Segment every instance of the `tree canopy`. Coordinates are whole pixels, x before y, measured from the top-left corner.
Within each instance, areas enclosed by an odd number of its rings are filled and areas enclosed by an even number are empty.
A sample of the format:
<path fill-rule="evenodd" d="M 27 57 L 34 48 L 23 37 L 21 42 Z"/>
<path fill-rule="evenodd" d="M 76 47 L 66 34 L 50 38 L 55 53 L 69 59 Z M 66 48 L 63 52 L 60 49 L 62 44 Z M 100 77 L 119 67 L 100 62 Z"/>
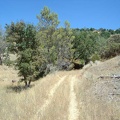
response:
<path fill-rule="evenodd" d="M 36 39 L 36 30 L 34 26 L 30 24 L 26 24 L 22 21 L 15 23 L 12 22 L 11 25 L 7 25 L 6 28 L 6 37 L 7 41 L 9 44 L 9 49 L 12 53 L 16 53 L 17 54 L 17 58 L 16 65 L 17 66 L 19 71 L 19 75 L 23 77 L 22 79 L 25 83 L 26 86 L 29 86 L 31 81 L 35 80 L 39 72 L 39 65 L 41 60 L 42 59 L 38 58 L 39 52 L 38 45 L 38 41 Z"/>

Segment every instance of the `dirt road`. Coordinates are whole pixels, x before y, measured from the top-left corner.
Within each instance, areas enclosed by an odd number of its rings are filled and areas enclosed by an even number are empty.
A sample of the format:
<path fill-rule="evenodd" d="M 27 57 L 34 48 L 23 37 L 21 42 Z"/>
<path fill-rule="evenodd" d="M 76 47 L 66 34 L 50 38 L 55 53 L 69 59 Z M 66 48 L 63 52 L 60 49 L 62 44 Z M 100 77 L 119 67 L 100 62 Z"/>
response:
<path fill-rule="evenodd" d="M 38 105 L 39 107 L 36 111 L 34 117 L 30 119 L 32 120 L 80 120 L 78 119 L 79 113 L 79 109 L 77 108 L 78 104 L 78 103 L 75 91 L 74 89 L 75 85 L 78 81 L 78 78 L 77 80 L 76 75 L 67 75 L 65 76 L 61 76 L 63 77 L 58 76 L 57 75 L 58 79 L 50 90 L 48 94 L 48 95 L 47 99 L 44 100 L 42 105 Z"/>

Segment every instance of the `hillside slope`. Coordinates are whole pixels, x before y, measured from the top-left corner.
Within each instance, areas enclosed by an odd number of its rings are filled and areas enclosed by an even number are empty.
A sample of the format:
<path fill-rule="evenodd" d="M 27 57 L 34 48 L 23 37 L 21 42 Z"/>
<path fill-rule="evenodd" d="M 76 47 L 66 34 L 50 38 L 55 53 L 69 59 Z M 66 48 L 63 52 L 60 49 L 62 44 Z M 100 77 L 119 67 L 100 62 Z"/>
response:
<path fill-rule="evenodd" d="M 86 65 L 82 70 L 65 71 L 57 72 L 53 74 L 48 75 L 44 78 L 39 81 L 32 83 L 33 87 L 31 88 L 17 93 L 8 89 L 8 86 L 13 86 L 11 80 L 13 79 L 18 80 L 17 71 L 14 70 L 5 66 L 0 66 L 0 120 L 119 120 L 120 118 L 120 79 L 117 79 L 108 77 L 102 78 L 98 78 L 101 76 L 111 76 L 114 74 L 120 75 L 120 56 L 115 57 L 115 58 L 108 60 L 104 62 L 97 62 L 93 64 Z"/>

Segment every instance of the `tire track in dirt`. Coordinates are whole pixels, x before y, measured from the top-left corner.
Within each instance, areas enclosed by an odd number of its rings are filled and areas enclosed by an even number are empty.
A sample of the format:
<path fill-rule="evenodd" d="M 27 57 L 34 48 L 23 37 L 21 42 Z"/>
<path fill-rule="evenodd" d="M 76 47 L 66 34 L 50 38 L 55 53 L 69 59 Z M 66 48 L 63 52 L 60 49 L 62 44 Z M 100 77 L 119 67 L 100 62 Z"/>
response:
<path fill-rule="evenodd" d="M 62 82 L 65 80 L 66 76 L 62 77 L 63 78 L 58 77 L 60 78 L 59 82 L 54 85 L 54 86 L 50 91 L 49 96 L 48 94 L 48 99 L 45 100 L 43 105 L 41 107 L 36 113 L 33 119 L 34 120 L 40 120 L 40 116 L 42 116 L 44 114 L 45 110 L 51 102 L 53 98 L 55 92 Z"/>
<path fill-rule="evenodd" d="M 74 90 L 75 83 L 77 79 L 74 77 L 72 77 L 70 85 L 70 100 L 69 109 L 69 113 L 68 120 L 78 120 L 79 115 L 79 111 L 77 107 L 78 105 L 75 91 Z"/>

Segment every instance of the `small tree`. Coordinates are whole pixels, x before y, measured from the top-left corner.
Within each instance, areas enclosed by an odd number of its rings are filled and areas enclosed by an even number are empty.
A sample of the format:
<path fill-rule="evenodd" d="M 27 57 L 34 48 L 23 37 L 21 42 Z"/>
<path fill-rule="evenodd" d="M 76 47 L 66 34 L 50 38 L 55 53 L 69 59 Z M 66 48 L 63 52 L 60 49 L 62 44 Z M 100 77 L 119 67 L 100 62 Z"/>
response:
<path fill-rule="evenodd" d="M 59 23 L 57 14 L 53 12 L 52 13 L 48 7 L 44 7 L 43 10 L 42 9 L 39 15 L 37 15 L 37 19 L 39 20 L 37 28 L 38 28 L 37 38 L 39 42 L 40 46 L 38 47 L 42 50 L 40 51 L 43 51 L 44 58 L 46 59 L 46 63 L 54 63 L 55 59 L 56 59 L 54 54 L 52 53 L 55 53 L 55 45 L 54 47 L 55 40 L 52 39 L 52 36 L 55 31 L 56 30 Z"/>
<path fill-rule="evenodd" d="M 52 35 L 53 41 L 55 38 L 55 45 L 56 49 L 57 59 L 56 59 L 58 63 L 65 61 L 69 61 L 68 62 L 72 61 L 73 57 L 73 55 L 74 51 L 73 46 L 72 44 L 75 37 L 74 38 L 73 33 L 71 29 L 70 30 L 70 25 L 66 20 L 65 22 L 65 28 L 62 27 L 58 29 L 54 32 L 53 37 Z"/>
<path fill-rule="evenodd" d="M 107 40 L 106 43 L 107 43 L 105 47 L 105 48 L 101 54 L 101 57 L 104 58 L 108 58 L 113 57 L 120 54 L 120 34 L 113 34 L 115 35 L 111 35 Z"/>
<path fill-rule="evenodd" d="M 35 79 L 39 73 L 39 67 L 41 59 L 39 59 L 38 54 L 39 56 L 38 44 L 36 38 L 35 39 L 36 34 L 36 30 L 34 26 L 30 24 L 25 24 L 24 22 L 20 21 L 21 22 L 17 22 L 16 24 L 12 22 L 11 25 L 7 25 L 6 28 L 6 32 L 7 36 L 6 37 L 9 44 L 9 50 L 12 52 L 17 54 L 16 66 L 17 66 L 19 71 L 19 75 L 23 77 L 22 81 L 26 82 L 25 83 L 25 86 L 30 86 L 31 81 L 35 80 Z"/>
<path fill-rule="evenodd" d="M 39 50 L 40 48 L 46 61 L 46 64 L 43 65 L 51 64 L 56 65 L 56 64 L 58 61 L 62 61 L 66 59 L 70 60 L 72 56 L 72 42 L 74 38 L 72 34 L 72 30 L 70 28 L 70 24 L 67 22 L 65 22 L 65 28 L 58 28 L 59 22 L 57 14 L 53 12 L 52 13 L 48 7 L 44 7 L 44 8 L 37 17 L 39 21 L 38 25 L 38 29 L 37 38 L 40 44 Z"/>
<path fill-rule="evenodd" d="M 98 44 L 97 42 L 99 34 L 97 33 L 93 33 L 95 32 L 84 30 L 86 31 L 81 31 L 74 33 L 75 35 L 75 39 L 73 43 L 74 45 L 75 50 L 74 55 L 74 59 L 81 59 L 85 61 L 85 63 L 89 62 L 90 56 L 96 52 L 97 50 L 97 44 Z"/>

